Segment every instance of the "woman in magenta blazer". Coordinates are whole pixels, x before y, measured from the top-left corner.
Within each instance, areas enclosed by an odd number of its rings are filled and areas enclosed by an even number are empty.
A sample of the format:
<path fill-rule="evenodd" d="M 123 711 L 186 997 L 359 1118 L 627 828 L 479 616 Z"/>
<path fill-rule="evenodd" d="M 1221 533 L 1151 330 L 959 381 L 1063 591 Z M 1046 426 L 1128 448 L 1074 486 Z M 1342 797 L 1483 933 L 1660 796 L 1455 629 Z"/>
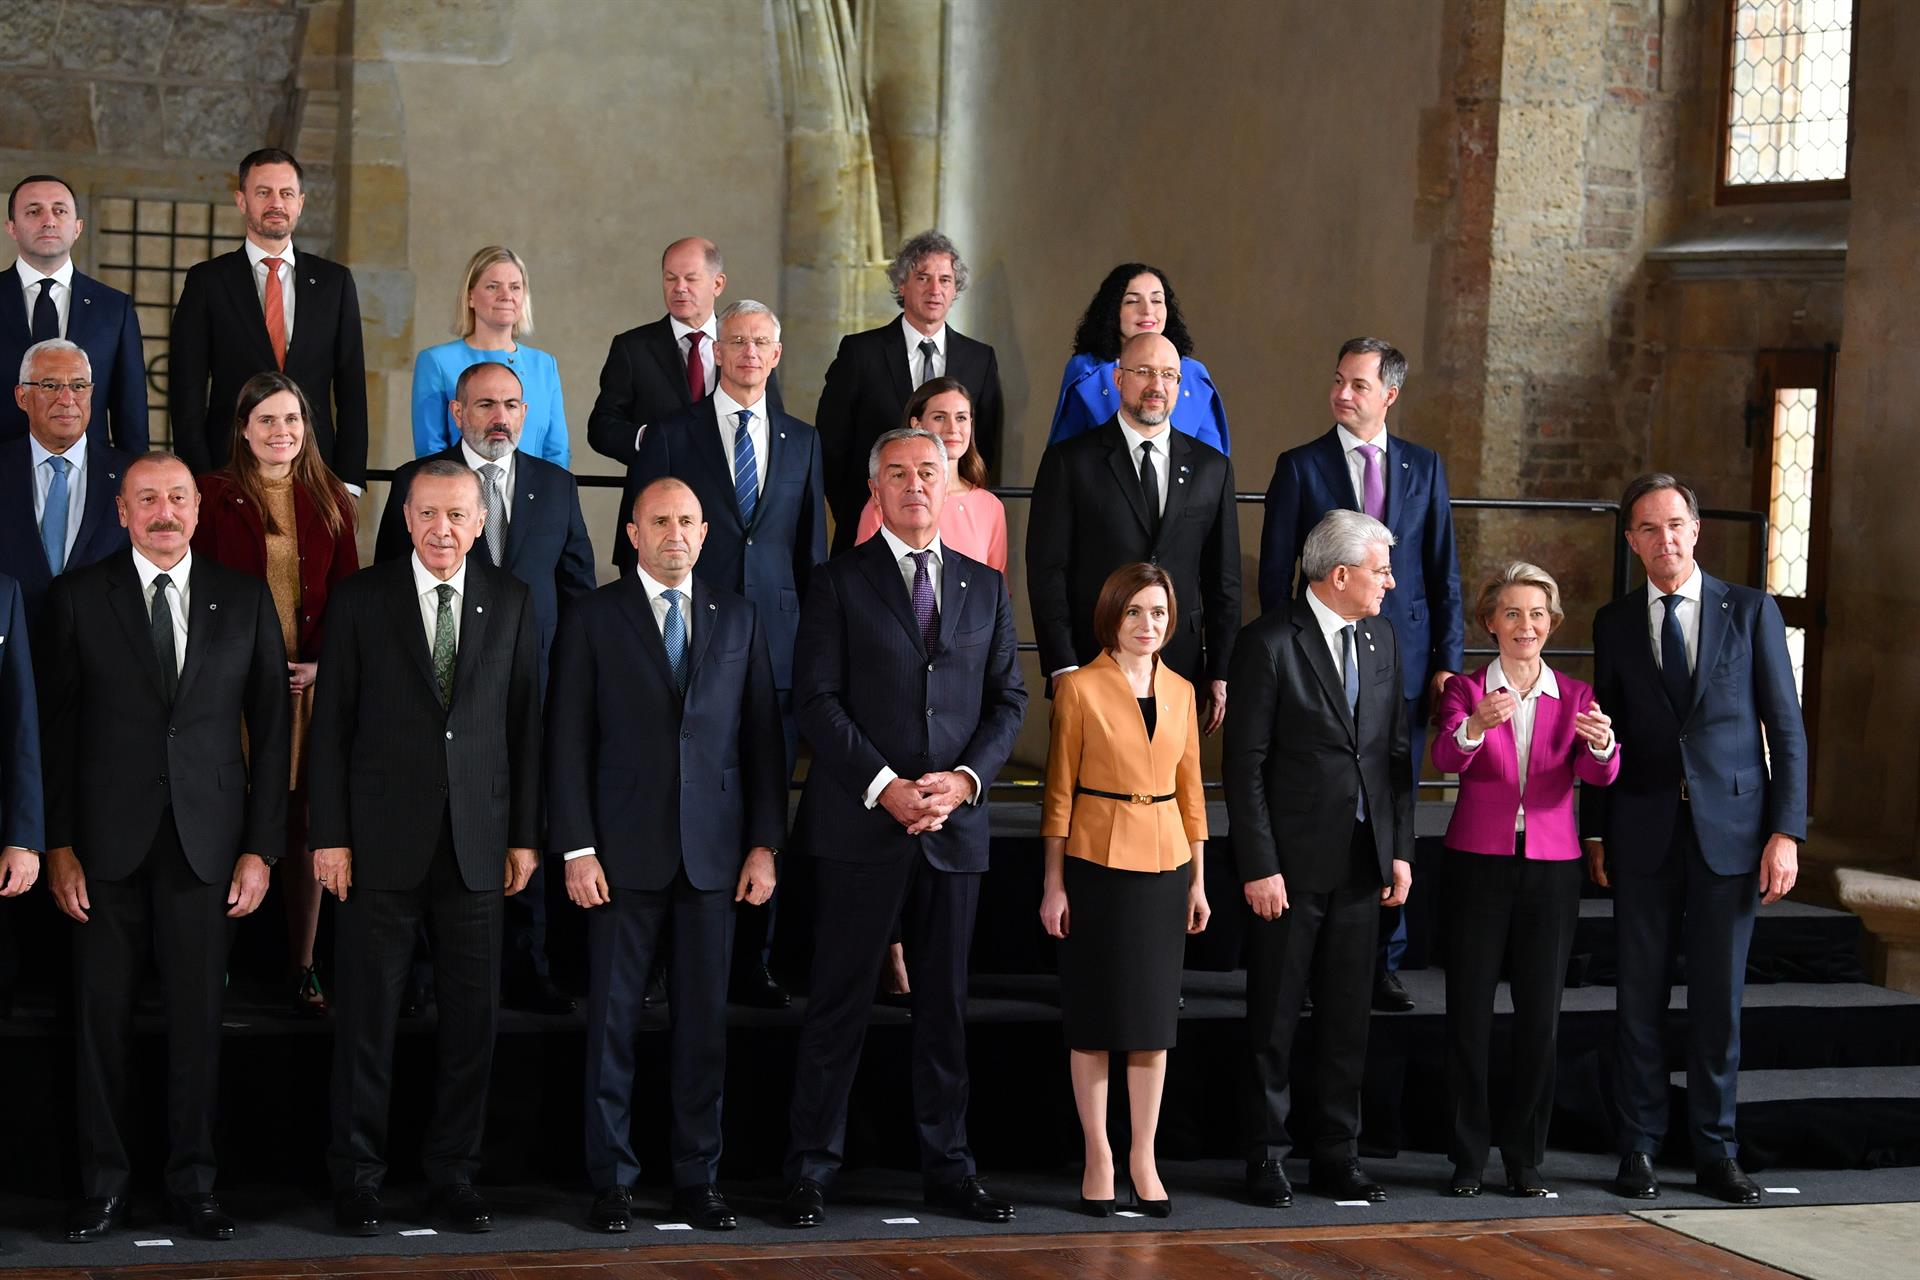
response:
<path fill-rule="evenodd" d="M 1583 880 L 1573 803 L 1573 780 L 1604 787 L 1618 775 L 1620 750 L 1589 686 L 1546 665 L 1543 645 L 1564 616 L 1555 579 L 1537 566 L 1515 561 L 1494 577 L 1480 593 L 1475 615 L 1497 643 L 1500 655 L 1483 669 L 1451 678 L 1440 699 L 1432 756 L 1440 771 L 1459 774 L 1459 794 L 1446 834 L 1446 986 L 1454 1196 L 1478 1196 L 1491 1139 L 1487 1058 L 1496 989 L 1508 950 L 1513 1007 L 1511 1077 L 1503 1108 L 1500 1147 L 1510 1195 L 1545 1196 L 1540 1173 L 1554 1097 L 1557 1021 Z"/>

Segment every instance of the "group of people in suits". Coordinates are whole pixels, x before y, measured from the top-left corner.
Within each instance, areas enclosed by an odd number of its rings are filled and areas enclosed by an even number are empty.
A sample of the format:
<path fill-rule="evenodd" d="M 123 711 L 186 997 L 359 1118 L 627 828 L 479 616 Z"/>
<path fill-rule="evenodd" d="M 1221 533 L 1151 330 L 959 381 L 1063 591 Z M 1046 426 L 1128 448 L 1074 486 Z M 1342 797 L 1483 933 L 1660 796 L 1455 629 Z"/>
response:
<path fill-rule="evenodd" d="M 720 306 L 725 264 L 710 240 L 676 240 L 661 257 L 666 316 L 613 339 L 587 434 L 628 469 L 612 584 L 597 589 L 552 357 L 532 349 L 527 263 L 501 245 L 474 254 L 457 301 L 456 341 L 423 351 L 414 378 L 417 459 L 397 472 L 369 570 L 358 572 L 354 502 L 366 477 L 365 382 L 351 273 L 291 245 L 304 197 L 297 159 L 263 149 L 240 163 L 244 247 L 191 269 L 174 320 L 170 405 L 179 455 L 148 451 L 131 304 L 71 270 L 77 203 L 59 178 L 30 177 L 9 196 L 19 296 L 0 300 L 0 335 L 27 336 L 14 395 L 26 436 L 0 440 L 0 481 L 20 487 L 0 552 L 0 899 L 45 881 L 72 928 L 83 1188 L 68 1237 L 99 1239 L 126 1215 L 126 1030 L 144 957 L 159 951 L 169 1034 L 169 1209 L 200 1236 L 235 1233 L 213 1192 L 219 1014 L 230 922 L 257 909 L 281 861 L 296 1002 L 335 1015 L 330 1166 L 343 1231 L 379 1230 L 395 1025 L 424 964 L 440 1005 L 440 1076 L 422 1161 L 448 1222 L 469 1231 L 492 1225 L 475 1180 L 500 1000 L 571 1009 L 545 970 L 542 866 L 549 857 L 586 922 L 589 969 L 585 1139 L 595 1229 L 626 1231 L 633 1215 L 636 1037 L 654 977 L 670 998 L 673 1211 L 712 1230 L 737 1224 L 719 1182 L 727 999 L 787 1003 L 765 962 L 799 742 L 812 759 L 792 835 L 816 883 L 810 994 L 796 1061 L 783 1224 L 818 1225 L 843 1156 L 849 1097 L 877 986 L 912 1005 L 915 1121 L 928 1202 L 991 1223 L 1015 1216 L 981 1181 L 966 1129 L 968 956 L 988 852 L 988 796 L 1026 712 L 1008 589 L 1005 511 L 988 487 L 1005 424 L 995 353 L 946 323 L 969 271 L 939 232 L 911 237 L 888 269 L 901 316 L 840 343 L 812 426 L 781 405 L 779 317 L 751 299 Z M 1739 1204 L 1757 1200 L 1732 1134 L 1741 980 L 1755 904 L 1790 890 L 1806 812 L 1804 743 L 1778 608 L 1697 568 L 1698 503 L 1673 476 L 1642 476 L 1621 506 L 1650 585 L 1600 612 L 1592 687 L 1548 667 L 1541 651 L 1563 614 L 1552 576 L 1517 562 L 1490 581 L 1475 610 L 1500 657 L 1465 673 L 1462 602 L 1444 469 L 1436 454 L 1385 431 L 1408 365 L 1388 342 L 1355 338 L 1337 353 L 1326 436 L 1279 456 L 1267 494 L 1257 620 L 1243 628 L 1236 495 L 1225 416 L 1163 271 L 1131 262 L 1110 272 L 1082 320 L 1032 497 L 1026 580 L 1052 712 L 1039 915 L 1059 950 L 1069 1074 L 1086 1141 L 1082 1207 L 1113 1213 L 1119 1172 L 1105 1132 L 1111 1053 L 1126 1054 L 1133 1200 L 1151 1217 L 1172 1213 L 1152 1152 L 1187 937 L 1209 925 L 1199 738 L 1221 732 L 1234 859 L 1249 914 L 1248 1198 L 1285 1206 L 1294 1031 L 1311 1001 L 1317 1112 L 1303 1133 L 1314 1187 L 1339 1199 L 1384 1199 L 1356 1157 L 1369 1009 L 1412 1007 L 1392 969 L 1413 856 L 1413 794 L 1431 718 L 1434 763 L 1462 780 L 1446 841 L 1452 1193 L 1475 1196 L 1497 1137 L 1511 1193 L 1541 1195 L 1557 1014 L 1583 863 L 1619 903 L 1621 1193 L 1648 1198 L 1667 1122 L 1660 1039 L 1675 937 L 1689 954 L 1691 1127 L 1702 1187 Z M 1513 1083 L 1497 1121 L 1488 1100 L 1491 1003 L 1505 958 L 1514 979 Z M 335 989 L 322 990 L 313 955 L 322 892 L 338 898 Z"/>

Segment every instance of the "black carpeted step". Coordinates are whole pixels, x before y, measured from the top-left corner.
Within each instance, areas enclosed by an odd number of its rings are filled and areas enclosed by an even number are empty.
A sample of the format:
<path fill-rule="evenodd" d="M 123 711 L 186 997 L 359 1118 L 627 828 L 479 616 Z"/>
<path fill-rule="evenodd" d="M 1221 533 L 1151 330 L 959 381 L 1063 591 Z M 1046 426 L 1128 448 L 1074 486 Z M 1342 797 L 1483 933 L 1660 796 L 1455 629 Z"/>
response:
<path fill-rule="evenodd" d="M 1743 1164 L 1754 1170 L 1776 1167 L 1865 1169 L 1920 1165 L 1920 1066 L 1872 1066 L 1810 1070 L 1742 1070 L 1739 1081 L 1736 1123 Z M 1674 1116 L 1684 1116 L 1689 1089 L 1684 1070 L 1670 1074 Z"/>
<path fill-rule="evenodd" d="M 1758 907 L 1748 961 L 1748 983 L 1779 982 L 1852 983 L 1865 981 L 1860 956 L 1863 928 L 1860 918 L 1850 913 L 1787 900 Z M 1613 983 L 1617 969 L 1612 898 L 1583 898 L 1572 953 L 1586 957 L 1584 977 L 1588 982 Z"/>

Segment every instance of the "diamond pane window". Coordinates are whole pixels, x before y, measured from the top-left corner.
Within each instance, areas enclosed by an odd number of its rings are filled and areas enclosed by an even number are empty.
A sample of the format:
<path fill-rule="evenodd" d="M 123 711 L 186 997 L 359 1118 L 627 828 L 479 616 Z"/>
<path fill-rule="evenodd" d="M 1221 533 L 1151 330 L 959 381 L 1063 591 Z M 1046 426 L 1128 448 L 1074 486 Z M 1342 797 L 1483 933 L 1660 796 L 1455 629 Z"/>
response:
<path fill-rule="evenodd" d="M 1843 181 L 1847 178 L 1849 101 L 1854 0 L 1729 0 L 1733 5 L 1723 175 L 1724 186 Z"/>
<path fill-rule="evenodd" d="M 1775 390 L 1773 414 L 1773 460 L 1768 508 L 1769 526 L 1768 591 L 1776 595 L 1807 596 L 1812 534 L 1812 504 L 1815 458 L 1815 427 L 1818 392 L 1816 388 L 1780 388 Z"/>

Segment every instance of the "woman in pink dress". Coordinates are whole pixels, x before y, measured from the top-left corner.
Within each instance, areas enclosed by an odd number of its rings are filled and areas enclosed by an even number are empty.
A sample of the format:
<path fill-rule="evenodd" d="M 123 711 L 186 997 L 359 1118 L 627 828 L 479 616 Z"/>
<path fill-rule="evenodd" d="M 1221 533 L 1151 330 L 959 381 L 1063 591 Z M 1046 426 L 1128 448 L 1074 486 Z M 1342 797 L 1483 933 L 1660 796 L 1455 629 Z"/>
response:
<path fill-rule="evenodd" d="M 1005 510 L 1001 500 L 986 487 L 987 465 L 974 444 L 972 399 L 963 384 L 951 377 L 939 377 L 922 384 L 906 404 L 903 426 L 924 429 L 941 437 L 948 452 L 948 494 L 939 521 L 939 536 L 943 544 L 1004 574 L 1008 560 Z M 855 542 L 864 542 L 876 534 L 881 524 L 878 509 L 871 498 L 861 512 Z"/>

